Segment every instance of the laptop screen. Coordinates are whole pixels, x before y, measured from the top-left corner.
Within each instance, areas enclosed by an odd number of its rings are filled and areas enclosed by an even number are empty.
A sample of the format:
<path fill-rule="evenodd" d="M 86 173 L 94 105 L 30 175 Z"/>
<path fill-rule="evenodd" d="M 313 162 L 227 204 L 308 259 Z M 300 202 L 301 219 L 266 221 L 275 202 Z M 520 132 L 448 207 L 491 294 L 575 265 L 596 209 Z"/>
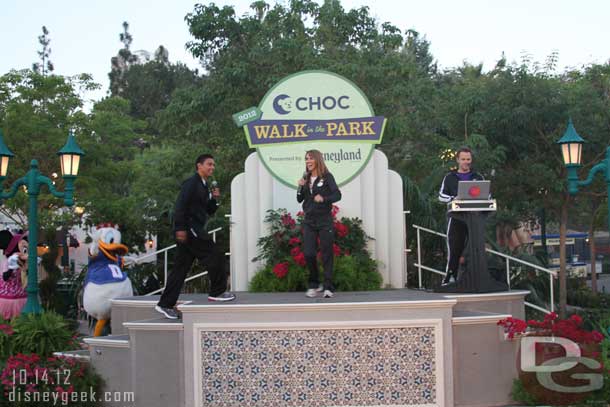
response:
<path fill-rule="evenodd" d="M 490 193 L 490 181 L 486 180 L 477 180 L 475 181 L 459 181 L 458 186 L 458 190 L 457 194 L 456 199 L 461 200 L 488 200 Z"/>

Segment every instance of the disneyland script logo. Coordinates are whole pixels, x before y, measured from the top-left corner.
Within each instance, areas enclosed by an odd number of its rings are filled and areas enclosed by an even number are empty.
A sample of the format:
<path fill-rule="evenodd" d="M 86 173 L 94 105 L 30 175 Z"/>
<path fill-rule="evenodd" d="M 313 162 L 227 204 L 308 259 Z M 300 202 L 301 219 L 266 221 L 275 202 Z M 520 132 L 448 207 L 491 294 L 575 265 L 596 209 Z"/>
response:
<path fill-rule="evenodd" d="M 258 107 L 253 107 L 232 115 L 236 125 L 243 128 L 250 148 L 256 148 L 262 162 L 275 178 L 286 185 L 296 188 L 295 180 L 301 177 L 304 170 L 304 162 L 302 158 L 307 150 L 316 149 L 322 152 L 330 169 L 339 185 L 345 184 L 359 173 L 365 166 L 374 150 L 375 145 L 381 143 L 386 121 L 384 117 L 375 115 L 367 98 L 355 84 L 340 75 L 324 71 L 303 71 L 282 79 L 265 96 Z"/>

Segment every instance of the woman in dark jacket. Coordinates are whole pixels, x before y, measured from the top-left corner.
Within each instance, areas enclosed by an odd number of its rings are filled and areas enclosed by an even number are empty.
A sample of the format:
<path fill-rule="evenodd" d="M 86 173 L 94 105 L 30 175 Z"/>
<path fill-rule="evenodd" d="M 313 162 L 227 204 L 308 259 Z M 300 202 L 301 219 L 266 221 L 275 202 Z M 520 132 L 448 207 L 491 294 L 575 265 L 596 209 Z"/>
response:
<path fill-rule="evenodd" d="M 334 228 L 332 216 L 332 204 L 341 199 L 341 193 L 332 174 L 327 169 L 321 152 L 317 150 L 309 150 L 305 154 L 306 170 L 303 178 L 298 181 L 297 201 L 303 204 L 304 220 L 303 225 L 304 253 L 309 272 L 309 288 L 305 295 L 309 297 L 315 297 L 318 292 L 324 291 L 324 297 L 329 298 L 333 296 L 334 289 L 332 285 L 333 259 Z M 323 287 L 319 283 L 319 273 L 317 263 L 317 245 L 318 237 L 322 256 L 322 262 L 324 273 Z"/>

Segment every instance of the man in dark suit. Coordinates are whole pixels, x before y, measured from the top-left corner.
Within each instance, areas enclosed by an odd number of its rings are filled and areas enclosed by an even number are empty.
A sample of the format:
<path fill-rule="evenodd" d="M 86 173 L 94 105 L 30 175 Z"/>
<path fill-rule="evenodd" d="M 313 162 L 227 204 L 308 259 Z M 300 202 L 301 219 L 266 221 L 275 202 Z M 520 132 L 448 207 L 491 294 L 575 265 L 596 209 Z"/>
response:
<path fill-rule="evenodd" d="M 219 189 L 208 184 L 215 169 L 215 162 L 213 156 L 209 154 L 201 154 L 196 161 L 196 173 L 182 184 L 181 190 L 176 202 L 174 217 L 174 228 L 177 245 L 177 250 L 173 272 L 169 276 L 162 295 L 155 309 L 166 317 L 172 319 L 177 319 L 178 315 L 174 309 L 188 271 L 196 258 L 206 265 L 210 282 L 209 301 L 229 301 L 234 300 L 235 296 L 227 291 L 227 278 L 224 255 L 210 238 L 205 227 L 209 216 L 215 213 L 219 205 L 217 200 L 220 196 Z"/>

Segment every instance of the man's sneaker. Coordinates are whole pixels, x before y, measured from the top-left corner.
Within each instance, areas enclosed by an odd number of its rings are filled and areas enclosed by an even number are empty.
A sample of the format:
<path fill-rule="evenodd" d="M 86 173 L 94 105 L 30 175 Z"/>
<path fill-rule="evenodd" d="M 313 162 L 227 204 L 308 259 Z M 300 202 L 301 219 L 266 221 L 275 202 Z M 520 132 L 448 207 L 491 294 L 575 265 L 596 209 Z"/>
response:
<path fill-rule="evenodd" d="M 324 290 L 324 295 L 323 293 L 324 298 L 332 298 L 334 294 L 333 293 L 331 290 Z"/>
<path fill-rule="evenodd" d="M 453 275 L 451 274 L 447 274 L 441 285 L 444 286 L 445 286 L 449 284 L 455 283 L 456 281 Z"/>
<path fill-rule="evenodd" d="M 235 300 L 236 296 L 233 294 L 227 291 L 217 296 L 210 296 L 208 297 L 208 301 L 214 301 L 225 302 Z"/>
<path fill-rule="evenodd" d="M 315 289 L 311 288 L 306 291 L 305 295 L 310 298 L 314 298 L 316 297 L 318 292 L 319 292 L 318 289 Z"/>
<path fill-rule="evenodd" d="M 166 318 L 171 319 L 178 319 L 179 317 L 177 311 L 172 308 L 167 308 L 156 305 L 155 308 L 156 311 L 164 315 Z"/>

